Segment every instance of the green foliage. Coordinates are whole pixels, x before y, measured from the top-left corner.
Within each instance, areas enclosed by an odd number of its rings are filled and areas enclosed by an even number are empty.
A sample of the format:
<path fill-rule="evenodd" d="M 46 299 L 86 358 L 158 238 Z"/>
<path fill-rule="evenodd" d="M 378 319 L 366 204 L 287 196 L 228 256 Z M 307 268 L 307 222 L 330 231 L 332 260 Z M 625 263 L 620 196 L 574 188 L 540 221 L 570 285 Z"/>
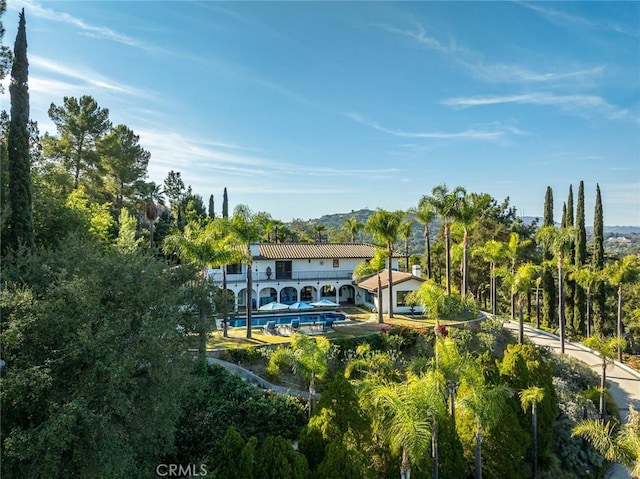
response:
<path fill-rule="evenodd" d="M 90 201 L 82 187 L 71 192 L 67 198 L 66 205 L 69 209 L 76 213 L 77 217 L 82 219 L 82 222 L 87 225 L 89 235 L 97 239 L 102 243 L 106 245 L 112 240 L 115 230 L 115 223 L 109 211 L 110 204 L 100 204 Z"/>
<path fill-rule="evenodd" d="M 259 447 L 256 452 L 256 461 L 254 478 L 259 479 L 279 479 L 283 478 L 298 479 L 306 479 L 309 474 L 308 464 L 304 456 L 293 449 L 292 444 L 280 436 L 269 436 Z"/>
<path fill-rule="evenodd" d="M 220 442 L 216 444 L 208 461 L 208 471 L 212 471 L 214 477 L 231 479 L 238 478 L 252 478 L 254 467 L 256 440 L 253 436 L 247 443 L 232 425 L 227 431 Z"/>
<path fill-rule="evenodd" d="M 325 458 L 319 465 L 316 472 L 313 477 L 317 479 L 361 479 L 368 476 L 371 472 L 371 466 L 369 458 L 366 452 L 359 445 L 352 442 L 343 440 L 343 438 L 338 438 L 327 445 Z"/>
<path fill-rule="evenodd" d="M 446 291 L 432 281 L 424 281 L 419 289 L 415 292 L 424 313 L 429 317 L 441 319 L 458 319 L 475 317 L 478 310 L 474 300 L 470 297 L 462 297 L 455 294 L 447 295 Z"/>
<path fill-rule="evenodd" d="M 136 252 L 140 246 L 141 240 L 136 237 L 136 220 L 128 213 L 126 209 L 122 209 L 119 218 L 119 227 L 118 236 L 115 243 L 118 248 L 128 252 Z"/>
<path fill-rule="evenodd" d="M 383 249 L 375 249 L 374 256 L 370 261 L 364 261 L 356 266 L 353 272 L 353 277 L 354 281 L 358 282 L 369 276 L 377 273 L 385 268 L 388 257 L 388 252 Z"/>
<path fill-rule="evenodd" d="M 156 260 L 115 250 L 106 252 L 94 244 L 70 240 L 64 247 L 32 254 L 10 255 L 3 262 L 3 280 L 1 301 L 3 358 L 6 362 L 0 387 L 3 416 L 2 439 L 3 473 L 15 477 L 146 477 L 173 446 L 174 424 L 180 412 L 181 395 L 190 363 L 184 339 L 176 330 L 182 293 L 177 289 L 183 279 L 174 275 Z"/>

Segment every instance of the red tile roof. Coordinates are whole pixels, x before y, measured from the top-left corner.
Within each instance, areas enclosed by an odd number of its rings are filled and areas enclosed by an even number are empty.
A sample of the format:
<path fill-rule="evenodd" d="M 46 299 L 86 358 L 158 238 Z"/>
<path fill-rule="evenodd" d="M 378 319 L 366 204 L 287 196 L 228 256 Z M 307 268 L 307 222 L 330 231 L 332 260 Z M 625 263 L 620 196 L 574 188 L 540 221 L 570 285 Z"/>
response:
<path fill-rule="evenodd" d="M 409 272 L 392 271 L 392 283 L 394 286 L 409 280 L 414 279 L 421 282 L 425 281 L 424 279 L 416 276 Z M 372 292 L 376 292 L 378 288 L 378 274 L 374 274 L 357 284 L 361 288 Z M 388 288 L 388 270 L 386 269 L 379 273 L 381 282 L 382 289 Z"/>
<path fill-rule="evenodd" d="M 369 259 L 373 258 L 376 247 L 370 244 L 354 243 L 268 243 L 259 244 L 259 255 L 256 259 L 319 259 L 348 258 Z M 399 253 L 394 253 L 394 257 L 400 257 Z"/>

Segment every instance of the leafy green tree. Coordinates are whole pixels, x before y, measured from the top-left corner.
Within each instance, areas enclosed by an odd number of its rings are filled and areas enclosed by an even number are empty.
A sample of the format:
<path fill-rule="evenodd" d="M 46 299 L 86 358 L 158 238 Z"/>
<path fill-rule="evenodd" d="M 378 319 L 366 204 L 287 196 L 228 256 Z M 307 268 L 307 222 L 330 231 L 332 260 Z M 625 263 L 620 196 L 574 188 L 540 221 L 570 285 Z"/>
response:
<path fill-rule="evenodd" d="M 435 362 L 437 371 L 441 374 L 444 380 L 445 388 L 445 396 L 449 402 L 449 413 L 455 425 L 455 412 L 456 396 L 459 385 L 466 375 L 471 371 L 472 361 L 468 355 L 460 352 L 454 340 L 450 338 L 444 338 L 436 337 L 435 350 Z"/>
<path fill-rule="evenodd" d="M 144 219 L 147 221 L 149 229 L 149 250 L 153 249 L 154 245 L 154 225 L 158 217 L 158 207 L 164 203 L 164 194 L 162 188 L 154 182 L 150 182 L 138 181 L 136 185 L 137 193 L 137 203 L 142 210 Z"/>
<path fill-rule="evenodd" d="M 415 216 L 417 221 L 424 225 L 425 250 L 426 258 L 426 278 L 430 280 L 432 276 L 431 259 L 430 230 L 430 224 L 434 222 L 437 216 L 436 211 L 430 203 L 427 196 L 423 196 L 420 201 L 417 209 L 415 212 Z"/>
<path fill-rule="evenodd" d="M 539 230 L 536 237 L 556 258 L 557 262 L 558 276 L 558 296 L 559 300 L 558 309 L 560 330 L 561 352 L 563 355 L 565 351 L 565 329 L 564 286 L 564 262 L 567 249 L 575 240 L 575 228 L 557 228 L 553 226 L 545 226 Z"/>
<path fill-rule="evenodd" d="M 29 248 L 34 248 L 34 232 L 32 206 L 31 164 L 28 126 L 29 120 L 28 65 L 25 18 L 23 9 L 19 16 L 19 24 L 14 47 L 14 56 L 11 74 L 11 82 L 9 88 L 11 99 L 11 115 L 7 145 L 8 150 L 9 198 L 10 214 L 7 235 L 8 248 L 18 248 L 21 244 Z"/>
<path fill-rule="evenodd" d="M 119 221 L 119 227 L 118 236 L 116 240 L 116 246 L 128 252 L 134 252 L 138 250 L 141 241 L 140 238 L 136 238 L 136 221 L 134 217 L 129 214 L 127 210 L 123 208 L 120 212 Z"/>
<path fill-rule="evenodd" d="M 532 478 L 537 479 L 537 473 L 538 454 L 537 441 L 538 437 L 537 428 L 537 405 L 544 399 L 544 389 L 536 386 L 521 390 L 520 392 L 520 399 L 522 407 L 525 412 L 531 407 L 532 419 L 532 436 L 533 440 L 532 447 Z"/>
<path fill-rule="evenodd" d="M 290 442 L 280 436 L 270 436 L 257 448 L 254 475 L 255 479 L 279 479 L 283 478 L 300 479 L 306 479 L 308 476 L 308 465 L 305 457 L 301 454 L 294 450 Z"/>
<path fill-rule="evenodd" d="M 409 241 L 411 237 L 412 231 L 413 221 L 411 220 L 401 222 L 398 228 L 398 234 L 403 241 L 403 249 L 406 262 L 405 267 L 406 271 L 410 271 L 409 262 Z"/>
<path fill-rule="evenodd" d="M 619 337 L 607 338 L 600 336 L 590 336 L 585 340 L 584 344 L 589 347 L 599 352 L 602 359 L 602 370 L 600 386 L 600 395 L 599 406 L 600 418 L 604 420 L 606 413 L 605 395 L 606 387 L 606 370 L 608 365 L 612 363 L 618 350 L 622 347 L 624 347 L 625 342 L 623 338 Z"/>
<path fill-rule="evenodd" d="M 401 211 L 390 212 L 380 209 L 371 215 L 367 221 L 365 229 L 370 232 L 379 243 L 383 244 L 386 249 L 388 256 L 388 314 L 389 318 L 393 318 L 393 297 L 392 262 L 394 250 L 394 244 L 397 238 L 403 214 Z"/>
<path fill-rule="evenodd" d="M 349 217 L 344 220 L 342 227 L 349 234 L 351 238 L 351 242 L 354 243 L 357 235 L 364 227 L 364 224 L 358 221 L 356 217 Z"/>
<path fill-rule="evenodd" d="M 601 271 L 605 268 L 604 245 L 604 226 L 602 202 L 600 189 L 599 185 L 596 185 L 596 195 L 594 212 L 593 245 L 593 252 L 591 260 L 592 269 L 597 272 Z M 604 283 L 598 282 L 594 285 L 593 296 L 593 311 L 594 315 L 593 319 L 594 331 L 598 334 L 604 334 L 605 322 L 605 305 L 606 297 Z"/>
<path fill-rule="evenodd" d="M 576 239 L 574 264 L 577 269 L 583 268 L 587 260 L 587 238 L 585 222 L 584 189 L 584 181 L 580 181 L 578 193 L 575 223 L 576 231 Z M 586 309 L 591 307 L 586 303 L 589 301 L 585 296 L 585 290 L 583 285 L 574 278 L 572 278 L 575 283 L 574 322 L 574 329 L 578 332 L 582 333 L 586 332 L 588 337 L 590 334 L 590 325 L 587 329 L 585 326 L 586 317 L 585 319 Z"/>
<path fill-rule="evenodd" d="M 319 244 L 322 240 L 323 233 L 326 229 L 326 225 L 319 224 L 313 226 L 313 230 L 316 236 L 316 240 Z"/>
<path fill-rule="evenodd" d="M 73 188 L 77 189 L 80 185 L 81 178 L 90 181 L 99 165 L 99 157 L 96 147 L 98 140 L 110 129 L 109 110 L 105 108 L 100 108 L 95 100 L 90 96 L 85 95 L 78 99 L 71 97 L 64 97 L 62 106 L 57 106 L 52 103 L 48 112 L 50 118 L 55 125 L 58 133 L 58 138 L 45 134 L 43 140 L 44 156 L 61 161 L 64 168 L 73 177 Z"/>
<path fill-rule="evenodd" d="M 106 134 L 97 144 L 98 153 L 101 157 L 100 166 L 105 175 L 106 190 L 111 194 L 117 211 L 121 210 L 125 205 L 125 201 L 130 202 L 136 190 L 136 183 L 146 177 L 150 153 L 139 145 L 139 136 L 126 126 L 121 123 Z"/>
<path fill-rule="evenodd" d="M 186 194 L 186 188 L 179 171 L 170 170 L 164 181 L 164 186 L 163 191 L 169 203 L 169 208 L 170 208 L 176 224 L 180 230 L 186 222 L 184 217 L 185 213 L 184 208 L 184 201 Z"/>
<path fill-rule="evenodd" d="M 624 284 L 636 282 L 640 276 L 640 259 L 635 255 L 627 255 L 614 263 L 606 267 L 603 274 L 609 284 L 617 288 L 618 297 L 617 318 L 617 336 L 622 339 L 623 331 L 622 308 L 623 303 L 622 296 Z M 625 346 L 621 344 L 618 348 L 618 361 L 623 362 L 622 352 Z"/>
<path fill-rule="evenodd" d="M 246 275 L 246 318 L 247 322 L 246 331 L 246 336 L 248 339 L 252 337 L 252 310 L 253 306 L 252 297 L 252 292 L 253 284 L 252 279 L 253 257 L 251 250 L 251 244 L 259 239 L 261 232 L 259 215 L 253 213 L 247 205 L 240 204 L 235 207 L 230 223 L 230 230 L 234 238 L 236 243 L 241 249 L 242 257 L 247 266 Z M 225 199 L 226 197 L 226 187 L 225 189 Z"/>
<path fill-rule="evenodd" d="M 585 320 L 586 324 L 586 331 L 587 337 L 592 336 L 591 305 L 591 298 L 592 292 L 597 284 L 601 281 L 602 273 L 597 271 L 593 270 L 591 266 L 587 265 L 573 271 L 569 274 L 572 278 L 580 288 L 580 289 L 586 293 L 586 316 Z"/>
<path fill-rule="evenodd" d="M 580 329 L 575 329 L 574 319 L 575 297 L 575 282 L 565 273 L 564 283 L 565 295 L 565 315 L 566 323 L 570 329 L 577 333 Z M 561 225 L 562 228 L 573 228 L 576 232 L 577 238 L 577 231 L 575 227 L 573 203 L 573 192 L 572 185 L 569 185 L 569 192 L 566 207 L 563 213 L 563 221 Z M 566 247 L 566 260 L 570 269 L 575 263 L 575 237 L 573 242 Z"/>
<path fill-rule="evenodd" d="M 459 205 L 454 209 L 453 214 L 456 222 L 462 226 L 463 230 L 463 238 L 462 242 L 463 256 L 461 269 L 462 271 L 461 295 L 466 296 L 468 292 L 469 286 L 469 230 L 478 218 L 481 213 L 481 209 L 478 200 L 478 196 L 468 195 L 464 192 L 460 199 Z"/>
<path fill-rule="evenodd" d="M 445 249 L 446 287 L 447 295 L 451 295 L 450 234 L 450 230 L 451 224 L 455 217 L 456 212 L 459 207 L 462 198 L 466 193 L 465 189 L 459 186 L 450 191 L 445 184 L 436 186 L 432 190 L 432 195 L 427 197 L 426 201 L 436 212 L 441 219 L 443 226 Z"/>
<path fill-rule="evenodd" d="M 186 280 L 155 259 L 114 249 L 106 250 L 96 243 L 69 239 L 58 249 L 4 258 L 1 300 L 3 359 L 6 363 L 0 380 L 2 415 L 2 473 L 10 477 L 148 477 L 163 456 L 173 448 L 174 427 L 180 410 L 181 394 L 191 366 L 184 336 L 177 332 L 183 293 L 178 287 Z"/>
<path fill-rule="evenodd" d="M 110 203 L 102 204 L 91 202 L 83 187 L 71 192 L 66 199 L 66 207 L 75 212 L 78 217 L 82 219 L 83 224 L 87 225 L 88 229 L 82 233 L 87 233 L 105 245 L 109 244 L 113 239 L 115 227 L 115 223 L 110 212 Z"/>
<path fill-rule="evenodd" d="M 490 293 L 491 297 L 490 301 L 492 314 L 497 314 L 497 278 L 496 271 L 497 265 L 503 261 L 506 257 L 506 249 L 504 243 L 494 240 L 488 240 L 484 245 L 479 247 L 474 250 L 474 255 L 481 257 L 485 261 L 489 263 L 490 269 Z"/>
<path fill-rule="evenodd" d="M 249 441 L 245 441 L 235 427 L 230 426 L 221 441 L 214 448 L 208 461 L 209 469 L 215 477 L 222 478 L 252 478 L 254 469 L 256 440 L 253 436 Z"/>
<path fill-rule="evenodd" d="M 526 239 L 521 240 L 518 233 L 511 233 L 509 239 L 505 252 L 510 264 L 510 273 L 514 279 L 515 278 L 518 266 L 524 257 L 526 250 L 531 246 L 531 241 Z M 515 307 L 516 291 L 512 287 L 511 294 L 511 319 L 515 320 Z"/>
<path fill-rule="evenodd" d="M 585 437 L 608 461 L 618 461 L 625 465 L 629 468 L 632 477 L 640 477 L 640 413 L 630 404 L 628 421 L 620 427 L 614 422 L 605 422 L 601 420 L 585 420 L 574 427 L 573 434 Z"/>
<path fill-rule="evenodd" d="M 531 263 L 526 263 L 518 268 L 514 276 L 512 290 L 514 292 L 517 299 L 519 323 L 519 333 L 518 340 L 520 344 L 524 344 L 524 321 L 523 304 L 526 298 L 529 296 L 539 274 L 538 268 Z"/>

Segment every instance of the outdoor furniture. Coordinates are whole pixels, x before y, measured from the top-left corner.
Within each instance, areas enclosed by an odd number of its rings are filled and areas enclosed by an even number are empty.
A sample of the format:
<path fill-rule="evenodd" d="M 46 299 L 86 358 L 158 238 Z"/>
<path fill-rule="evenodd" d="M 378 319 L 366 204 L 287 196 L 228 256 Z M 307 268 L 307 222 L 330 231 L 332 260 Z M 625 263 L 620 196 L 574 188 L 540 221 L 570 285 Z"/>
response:
<path fill-rule="evenodd" d="M 292 319 L 290 325 L 291 330 L 295 331 L 299 329 L 300 325 L 300 320 L 298 319 Z"/>
<path fill-rule="evenodd" d="M 333 319 L 328 319 L 321 323 L 322 327 L 325 332 L 331 329 L 333 325 L 334 321 Z"/>
<path fill-rule="evenodd" d="M 277 335 L 278 333 L 276 327 L 276 321 L 267 321 L 266 325 L 265 325 L 263 330 L 264 334 L 268 334 Z"/>

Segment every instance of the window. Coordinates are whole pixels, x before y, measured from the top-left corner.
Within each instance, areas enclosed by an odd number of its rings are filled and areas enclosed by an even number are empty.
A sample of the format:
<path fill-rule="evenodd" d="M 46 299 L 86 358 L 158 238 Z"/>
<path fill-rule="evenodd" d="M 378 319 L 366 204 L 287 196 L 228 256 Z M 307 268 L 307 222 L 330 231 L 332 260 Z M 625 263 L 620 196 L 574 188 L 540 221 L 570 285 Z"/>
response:
<path fill-rule="evenodd" d="M 406 301 L 406 297 L 409 295 L 410 291 L 396 291 L 396 305 L 399 306 L 407 306 Z"/>
<path fill-rule="evenodd" d="M 339 268 L 339 259 L 333 259 L 333 267 L 335 268 Z"/>
<path fill-rule="evenodd" d="M 292 279 L 292 261 L 276 261 L 276 279 L 280 280 L 283 279 Z"/>
<path fill-rule="evenodd" d="M 226 268 L 227 274 L 242 274 L 242 264 L 240 263 L 234 263 L 236 264 L 227 265 Z"/>

